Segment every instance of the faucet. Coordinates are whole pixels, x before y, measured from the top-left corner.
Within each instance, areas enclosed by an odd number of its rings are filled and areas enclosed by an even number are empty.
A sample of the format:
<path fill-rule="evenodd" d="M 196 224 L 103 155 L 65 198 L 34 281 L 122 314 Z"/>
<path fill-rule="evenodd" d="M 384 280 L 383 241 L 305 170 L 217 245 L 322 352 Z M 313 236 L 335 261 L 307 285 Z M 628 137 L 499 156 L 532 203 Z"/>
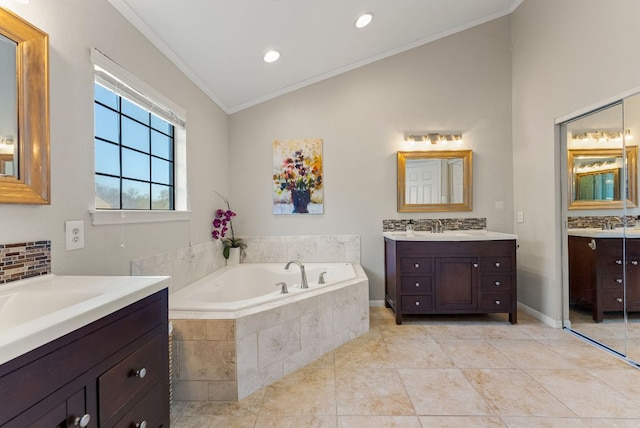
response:
<path fill-rule="evenodd" d="M 318 284 L 325 284 L 325 280 L 324 275 L 328 272 L 324 271 L 320 273 L 319 276 Z"/>
<path fill-rule="evenodd" d="M 280 294 L 287 294 L 288 292 L 287 286 L 286 282 L 279 282 L 274 285 L 277 286 L 281 287 L 281 290 Z"/>
<path fill-rule="evenodd" d="M 306 289 L 308 288 L 308 284 L 307 280 L 304 266 L 300 261 L 296 260 L 292 260 L 287 263 L 284 270 L 288 270 L 290 265 L 293 263 L 297 265 L 300 269 L 301 273 L 301 289 Z"/>
<path fill-rule="evenodd" d="M 615 229 L 617 224 L 621 224 L 624 228 L 625 222 L 619 217 L 613 216 L 615 217 L 609 217 L 603 225 L 603 229 L 606 230 L 613 230 Z"/>
<path fill-rule="evenodd" d="M 443 231 L 443 225 L 441 220 L 439 219 L 437 219 L 435 225 L 431 228 L 432 233 L 442 233 Z"/>

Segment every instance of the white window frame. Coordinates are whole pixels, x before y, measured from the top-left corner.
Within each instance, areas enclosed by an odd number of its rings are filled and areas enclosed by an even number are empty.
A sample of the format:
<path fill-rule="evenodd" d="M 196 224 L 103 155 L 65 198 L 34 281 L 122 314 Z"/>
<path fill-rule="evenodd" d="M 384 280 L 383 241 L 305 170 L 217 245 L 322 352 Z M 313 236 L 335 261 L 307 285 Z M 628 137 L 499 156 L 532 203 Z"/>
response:
<path fill-rule="evenodd" d="M 117 94 L 141 106 L 174 125 L 174 210 L 104 210 L 96 209 L 95 204 L 89 209 L 93 225 L 160 222 L 169 221 L 184 221 L 190 219 L 187 183 L 186 117 L 186 111 L 114 62 L 96 49 L 92 47 L 91 54 L 91 60 L 94 66 L 95 74 L 94 81 L 104 85 Z"/>

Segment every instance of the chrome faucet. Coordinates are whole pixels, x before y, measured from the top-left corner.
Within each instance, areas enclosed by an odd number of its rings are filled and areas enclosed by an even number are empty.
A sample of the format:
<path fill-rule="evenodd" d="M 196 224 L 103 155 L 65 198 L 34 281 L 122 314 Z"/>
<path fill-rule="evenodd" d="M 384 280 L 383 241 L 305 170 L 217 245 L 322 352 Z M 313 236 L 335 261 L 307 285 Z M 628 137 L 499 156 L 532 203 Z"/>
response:
<path fill-rule="evenodd" d="M 292 260 L 287 263 L 284 270 L 288 270 L 290 265 L 293 263 L 297 265 L 300 269 L 301 273 L 301 289 L 306 289 L 308 288 L 308 284 L 305 270 L 304 266 L 300 261 L 296 260 Z"/>
<path fill-rule="evenodd" d="M 432 233 L 442 233 L 444 229 L 443 226 L 442 221 L 439 219 L 437 219 L 435 225 L 431 228 Z"/>
<path fill-rule="evenodd" d="M 288 292 L 287 286 L 286 282 L 279 282 L 274 285 L 277 286 L 281 287 L 281 290 L 280 294 L 287 294 Z"/>
<path fill-rule="evenodd" d="M 607 218 L 607 219 L 603 225 L 603 229 L 606 230 L 613 230 L 615 229 L 617 224 L 619 224 L 624 227 L 626 222 L 619 217 L 613 216 L 615 217 L 611 217 Z"/>
<path fill-rule="evenodd" d="M 318 284 L 323 284 L 327 283 L 325 281 L 324 275 L 328 272 L 324 271 L 320 273 L 319 276 Z"/>

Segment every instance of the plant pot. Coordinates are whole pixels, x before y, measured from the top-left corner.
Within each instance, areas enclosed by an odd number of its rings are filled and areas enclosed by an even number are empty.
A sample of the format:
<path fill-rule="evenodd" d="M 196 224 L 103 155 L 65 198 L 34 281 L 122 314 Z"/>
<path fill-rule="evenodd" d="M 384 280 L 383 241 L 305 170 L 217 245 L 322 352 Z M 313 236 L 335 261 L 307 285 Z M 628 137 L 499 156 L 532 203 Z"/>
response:
<path fill-rule="evenodd" d="M 240 248 L 238 247 L 233 247 L 229 248 L 229 257 L 226 262 L 227 266 L 235 266 L 239 265 L 240 261 Z"/>
<path fill-rule="evenodd" d="M 293 189 L 291 193 L 293 205 L 293 213 L 308 213 L 308 205 L 310 202 L 311 193 L 310 190 L 299 190 Z"/>

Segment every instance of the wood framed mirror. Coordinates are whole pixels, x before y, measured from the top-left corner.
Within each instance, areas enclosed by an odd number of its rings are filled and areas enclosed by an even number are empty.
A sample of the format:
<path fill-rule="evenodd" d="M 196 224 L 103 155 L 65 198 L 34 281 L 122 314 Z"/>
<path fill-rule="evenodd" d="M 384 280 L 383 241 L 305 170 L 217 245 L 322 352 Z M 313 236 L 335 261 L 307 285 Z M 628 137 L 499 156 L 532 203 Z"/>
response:
<path fill-rule="evenodd" d="M 580 149 L 568 149 L 568 162 L 569 204 L 568 209 L 572 210 L 581 209 L 610 209 L 623 207 L 623 199 L 626 195 L 626 206 L 629 208 L 638 207 L 637 174 L 638 146 L 628 146 L 624 149 L 627 155 L 623 156 L 622 148 Z"/>
<path fill-rule="evenodd" d="M 472 211 L 472 150 L 457 150 L 455 151 L 431 151 L 397 152 L 397 184 L 398 212 L 441 212 Z"/>
<path fill-rule="evenodd" d="M 3 95 L 0 99 L 0 203 L 23 204 L 50 204 L 49 117 L 48 35 L 16 15 L 0 7 L 0 91 Z"/>

